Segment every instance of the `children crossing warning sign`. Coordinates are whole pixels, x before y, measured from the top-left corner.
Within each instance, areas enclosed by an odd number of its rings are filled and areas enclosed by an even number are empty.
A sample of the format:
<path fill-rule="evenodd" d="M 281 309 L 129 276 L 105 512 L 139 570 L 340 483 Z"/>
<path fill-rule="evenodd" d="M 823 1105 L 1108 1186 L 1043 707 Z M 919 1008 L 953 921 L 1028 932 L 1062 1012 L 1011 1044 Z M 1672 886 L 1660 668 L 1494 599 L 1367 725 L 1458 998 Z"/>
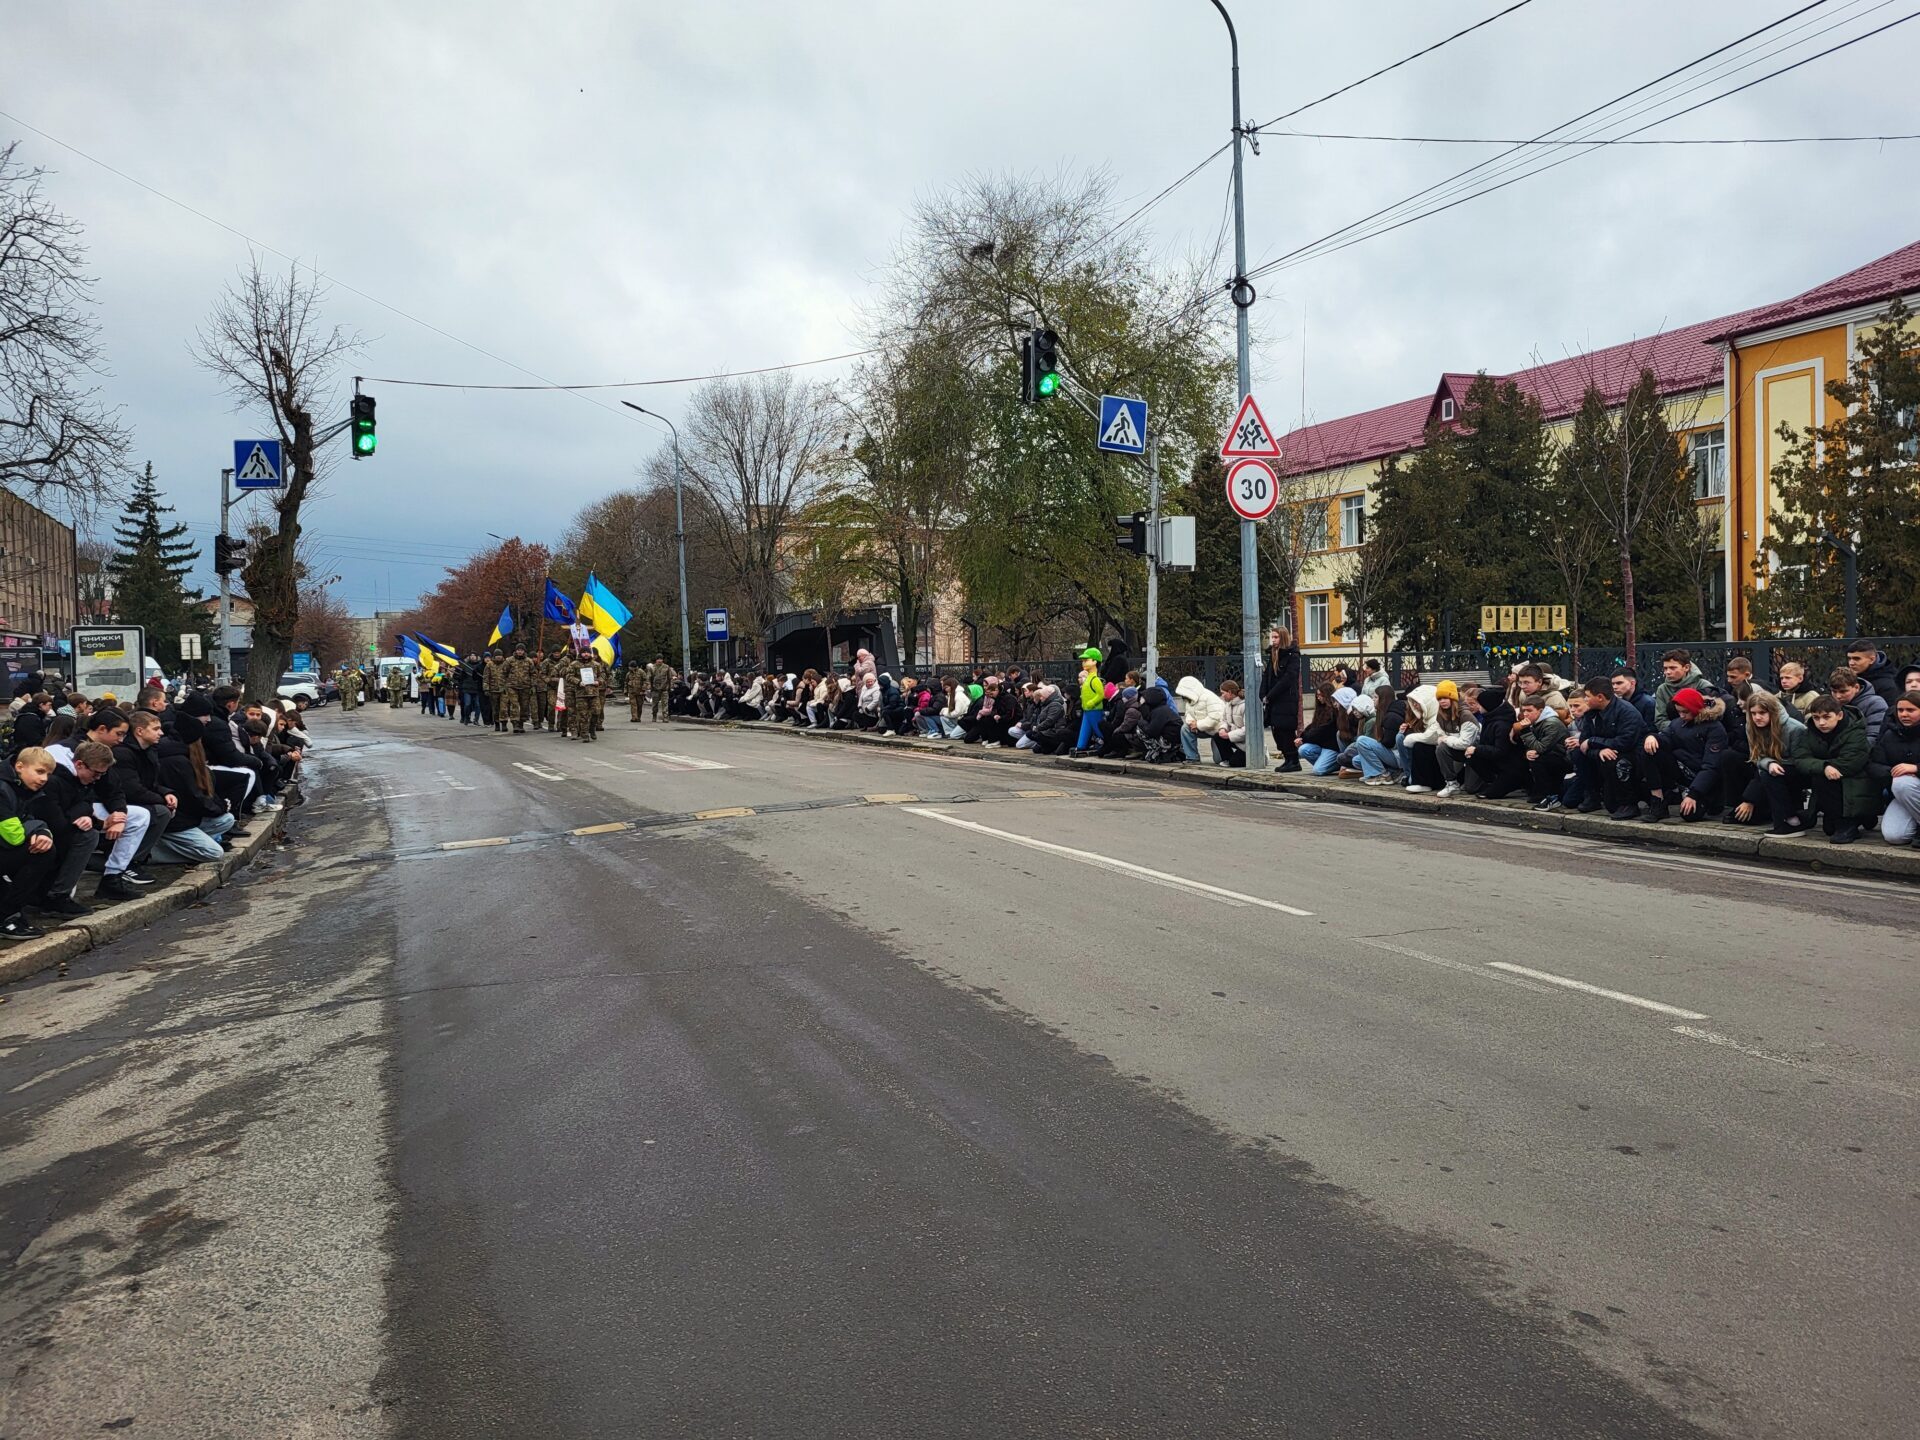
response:
<path fill-rule="evenodd" d="M 1278 442 L 1252 394 L 1248 394 L 1242 401 L 1222 444 L 1220 454 L 1226 459 L 1245 458 L 1279 460 L 1282 453 Z"/>

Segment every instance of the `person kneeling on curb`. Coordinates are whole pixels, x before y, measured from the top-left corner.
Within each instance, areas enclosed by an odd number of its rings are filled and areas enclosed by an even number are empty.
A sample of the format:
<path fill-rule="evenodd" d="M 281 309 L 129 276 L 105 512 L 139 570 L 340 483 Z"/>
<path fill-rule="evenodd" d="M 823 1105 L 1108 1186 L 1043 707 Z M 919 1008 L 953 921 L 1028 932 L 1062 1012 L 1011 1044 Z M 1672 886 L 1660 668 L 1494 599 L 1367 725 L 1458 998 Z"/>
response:
<path fill-rule="evenodd" d="M 1814 814 L 1820 817 L 1823 829 L 1833 844 L 1850 844 L 1859 838 L 1860 830 L 1876 813 L 1876 789 L 1867 774 L 1869 754 L 1865 722 L 1858 713 L 1831 696 L 1823 696 L 1810 707 L 1803 753 L 1793 761 L 1794 768 L 1812 785 Z"/>
<path fill-rule="evenodd" d="M 1892 711 L 1872 751 L 1868 766 L 1869 779 L 1890 793 L 1890 800 L 1881 819 L 1881 835 L 1888 845 L 1920 845 L 1920 693 L 1904 692 L 1895 699 Z"/>
<path fill-rule="evenodd" d="M 1681 818 L 1691 820 L 1717 815 L 1723 806 L 1723 792 L 1736 788 L 1725 783 L 1733 761 L 1725 722 L 1726 706 L 1723 701 L 1686 686 L 1670 697 L 1678 716 L 1643 742 L 1641 770 L 1650 803 L 1647 819 L 1654 822 L 1667 817 L 1669 797 L 1677 796 Z"/>
<path fill-rule="evenodd" d="M 1596 677 L 1585 683 L 1589 703 L 1583 719 L 1579 750 L 1593 765 L 1588 784 L 1598 781 L 1600 794 L 1580 803 L 1582 812 L 1603 805 L 1613 820 L 1633 820 L 1639 814 L 1634 781 L 1637 755 L 1649 733 L 1639 708 L 1616 695 L 1609 678 Z"/>

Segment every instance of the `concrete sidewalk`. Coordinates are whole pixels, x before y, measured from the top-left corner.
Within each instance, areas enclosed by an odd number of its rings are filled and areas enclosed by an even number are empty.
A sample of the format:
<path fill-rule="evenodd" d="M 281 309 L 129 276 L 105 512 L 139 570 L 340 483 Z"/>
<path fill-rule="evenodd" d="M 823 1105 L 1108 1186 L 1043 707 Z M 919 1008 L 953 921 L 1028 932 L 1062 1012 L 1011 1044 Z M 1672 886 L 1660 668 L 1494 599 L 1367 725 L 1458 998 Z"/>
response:
<path fill-rule="evenodd" d="M 77 956 L 149 924 L 212 893 L 277 841 L 284 827 L 285 809 L 249 817 L 255 828 L 217 861 L 189 868 L 155 863 L 146 868 L 164 882 L 136 898 L 99 908 L 53 927 L 49 916 L 29 916 L 49 927 L 46 937 L 7 945 L 0 949 L 0 984 L 10 983 L 67 962 Z"/>
<path fill-rule="evenodd" d="M 1713 821 L 1615 822 L 1600 813 L 1537 812 L 1523 799 L 1491 801 L 1463 795 L 1443 800 L 1434 795 L 1410 795 L 1398 786 L 1369 787 L 1353 781 L 1294 774 L 1259 773 L 1206 764 L 1150 765 L 1143 762 L 1040 755 L 1012 749 L 987 750 L 950 741 L 884 736 L 856 731 L 803 731 L 789 725 L 673 716 L 676 723 L 784 734 L 799 742 L 854 744 L 933 753 L 961 753 L 990 762 L 1130 775 L 1205 788 L 1280 792 L 1306 800 L 1412 812 L 1541 832 L 1758 859 L 1816 871 L 1823 869 L 1920 881 L 1920 848 L 1888 846 L 1872 831 L 1852 846 L 1831 846 L 1823 835 L 1772 837 L 1757 829 Z"/>

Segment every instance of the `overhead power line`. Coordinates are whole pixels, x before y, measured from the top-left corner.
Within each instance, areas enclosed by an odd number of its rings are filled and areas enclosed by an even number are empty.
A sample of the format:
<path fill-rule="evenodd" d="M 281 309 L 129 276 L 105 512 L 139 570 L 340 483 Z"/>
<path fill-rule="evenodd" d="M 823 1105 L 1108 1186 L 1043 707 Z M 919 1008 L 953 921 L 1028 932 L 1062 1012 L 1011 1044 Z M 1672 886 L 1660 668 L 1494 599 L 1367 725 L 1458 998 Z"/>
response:
<path fill-rule="evenodd" d="M 1307 111 L 1436 51 L 1526 6 L 1532 0 L 1517 0 L 1517 2 L 1469 26 L 1314 100 L 1308 102 L 1252 129 L 1256 133 Z"/>
<path fill-rule="evenodd" d="M 1381 142 L 1432 145 L 1486 145 L 1551 147 L 1658 146 L 1727 146 L 1896 142 L 1920 140 L 1920 134 L 1872 134 L 1805 136 L 1622 139 L 1550 139 L 1538 140 L 1480 137 L 1392 135 L 1342 132 L 1306 132 L 1285 130 L 1267 132 L 1271 137 L 1343 141 Z"/>
<path fill-rule="evenodd" d="M 879 353 L 877 349 L 870 348 L 837 355 L 750 369 L 657 379 L 579 384 L 544 383 L 535 385 L 452 382 L 369 376 L 359 377 L 369 383 L 434 388 L 491 391 L 576 391 L 654 387 L 733 378 L 786 371 L 859 358 Z"/>
<path fill-rule="evenodd" d="M 1510 161 L 1508 157 L 1532 150 L 1541 141 L 1588 138 L 1558 134 L 1671 80 L 1825 4 L 1826 0 L 1815 1 L 1629 92 L 1488 159 L 1263 264 L 1249 274 L 1255 278 L 1396 230 L 1577 159 L 1597 147 L 1571 147 L 1570 152 L 1534 165 L 1533 160 Z M 1624 133 L 1603 138 L 1623 141 L 1881 34 L 1920 15 L 1915 11 L 1677 110 L 1661 114 Z M 1644 107 L 1607 123 L 1617 124 L 1647 112 Z M 1695 83 L 1673 98 L 1681 98 L 1702 86 Z M 1521 172 L 1489 184 L 1504 172 L 1517 169 Z M 1734 70 L 1749 68 L 1756 61 L 1748 59 Z M 1784 46 L 1760 58 L 1772 58 L 1783 52 Z M 1883 0 L 1872 9 L 1883 9 L 1892 0 Z M 1830 33 L 1834 24 L 1815 34 Z M 1714 68 L 1723 71 L 1730 59 Z"/>

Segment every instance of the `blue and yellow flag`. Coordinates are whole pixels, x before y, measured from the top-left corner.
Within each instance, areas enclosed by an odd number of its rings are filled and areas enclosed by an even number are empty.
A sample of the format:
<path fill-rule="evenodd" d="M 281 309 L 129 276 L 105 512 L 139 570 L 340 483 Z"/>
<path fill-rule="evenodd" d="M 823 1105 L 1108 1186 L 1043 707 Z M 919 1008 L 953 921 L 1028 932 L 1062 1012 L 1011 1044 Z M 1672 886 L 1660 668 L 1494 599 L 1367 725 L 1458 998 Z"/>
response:
<path fill-rule="evenodd" d="M 612 636 L 631 620 L 631 611 L 590 572 L 578 610 L 579 616 L 603 636 Z"/>
<path fill-rule="evenodd" d="M 503 610 L 487 642 L 489 648 L 497 644 L 507 635 L 511 634 L 515 627 L 510 605 L 507 605 Z"/>
<path fill-rule="evenodd" d="M 548 577 L 545 589 L 544 614 L 546 619 L 563 625 L 571 625 L 577 618 L 572 605 L 565 594 Z"/>

